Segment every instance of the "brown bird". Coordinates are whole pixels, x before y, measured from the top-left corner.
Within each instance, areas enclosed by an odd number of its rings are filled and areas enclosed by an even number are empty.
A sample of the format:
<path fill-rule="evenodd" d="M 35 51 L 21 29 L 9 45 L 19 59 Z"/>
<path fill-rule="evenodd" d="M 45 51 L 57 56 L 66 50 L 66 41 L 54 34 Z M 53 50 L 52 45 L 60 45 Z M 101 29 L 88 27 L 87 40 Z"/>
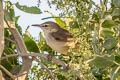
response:
<path fill-rule="evenodd" d="M 64 54 L 67 53 L 69 48 L 76 49 L 80 46 L 79 45 L 78 41 L 74 41 L 73 38 L 74 37 L 70 34 L 72 33 L 70 33 L 66 30 L 61 28 L 59 25 L 54 22 L 49 21 L 47 22 L 46 22 L 42 24 L 34 24 L 31 26 L 36 26 L 40 27 L 43 31 L 45 36 L 45 39 L 47 43 L 52 49 L 56 51 Z"/>

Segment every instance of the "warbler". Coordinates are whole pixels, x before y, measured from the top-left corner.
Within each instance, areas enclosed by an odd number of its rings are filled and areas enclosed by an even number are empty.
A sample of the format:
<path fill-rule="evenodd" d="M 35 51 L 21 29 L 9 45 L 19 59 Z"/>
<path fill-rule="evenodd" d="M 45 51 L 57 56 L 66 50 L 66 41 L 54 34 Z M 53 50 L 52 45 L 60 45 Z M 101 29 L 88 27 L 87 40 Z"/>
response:
<path fill-rule="evenodd" d="M 76 49 L 79 47 L 79 42 L 78 41 L 74 41 L 73 39 L 73 35 L 69 32 L 66 30 L 62 28 L 56 23 L 51 21 L 47 21 L 47 22 L 40 24 L 34 24 L 31 26 L 36 26 L 41 28 L 43 31 L 45 38 L 46 41 L 49 46 L 54 50 L 61 53 L 66 54 L 68 52 L 69 48 Z"/>

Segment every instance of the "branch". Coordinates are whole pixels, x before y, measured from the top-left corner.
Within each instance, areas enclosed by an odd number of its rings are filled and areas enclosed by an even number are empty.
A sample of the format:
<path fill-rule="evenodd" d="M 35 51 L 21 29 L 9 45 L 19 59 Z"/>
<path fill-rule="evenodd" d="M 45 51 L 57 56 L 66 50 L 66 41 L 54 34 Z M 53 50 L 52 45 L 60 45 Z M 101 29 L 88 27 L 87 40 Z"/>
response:
<path fill-rule="evenodd" d="M 2 0 L 0 0 L 0 58 L 1 58 L 4 48 L 4 27 L 3 25 L 4 21 L 3 23 L 4 19 L 4 15 L 3 6 Z M 0 80 L 3 80 L 3 76 L 1 70 L 0 71 Z"/>
<path fill-rule="evenodd" d="M 35 53 L 27 53 L 29 54 L 24 53 L 20 53 L 18 54 L 14 54 L 8 55 L 4 57 L 3 56 L 0 60 L 7 59 L 11 57 L 19 56 L 26 57 L 26 56 L 29 57 L 27 56 L 36 57 L 40 57 L 44 58 L 48 60 L 48 57 L 47 57 L 49 54 Z M 67 66 L 69 65 L 64 62 L 54 57 L 52 57 L 52 60 L 53 62 L 62 66 L 66 69 L 69 69 L 71 71 L 69 72 L 76 73 L 74 74 L 78 77 L 80 77 L 78 72 L 72 70 L 69 66 Z M 37 60 L 37 62 L 38 62 L 38 61 Z M 39 64 L 40 64 L 40 63 L 39 62 Z"/>
<path fill-rule="evenodd" d="M 48 57 L 47 57 L 49 54 L 35 53 L 27 53 L 29 54 L 25 53 L 20 53 L 16 54 L 6 55 L 6 56 L 1 58 L 0 60 L 7 59 L 10 57 L 20 56 L 25 57 L 31 56 L 34 57 L 38 57 L 36 56 L 44 58 L 48 60 Z M 54 57 L 52 57 L 52 60 L 53 62 L 62 66 L 65 68 L 68 68 L 68 65 L 64 62 Z"/>
<path fill-rule="evenodd" d="M 42 68 L 46 69 L 46 70 L 49 74 L 52 80 L 58 80 L 58 79 L 54 77 L 53 73 L 42 63 L 35 57 L 33 57 L 33 60 L 37 61 L 41 66 Z"/>
<path fill-rule="evenodd" d="M 7 59 L 11 57 L 20 56 L 24 57 L 26 56 L 29 57 L 27 56 L 36 57 L 40 57 L 44 58 L 48 60 L 48 57 L 47 57 L 49 54 L 35 53 L 27 53 L 29 54 L 24 53 L 20 53 L 18 54 L 14 54 L 8 55 L 4 57 L 3 56 L 0 60 Z M 66 69 L 69 69 L 71 71 L 69 72 L 76 73 L 74 74 L 78 77 L 80 77 L 78 72 L 75 71 L 71 69 L 68 65 L 69 64 L 67 64 L 64 62 L 54 57 L 52 57 L 52 60 L 53 62 L 62 66 Z M 37 60 L 37 62 L 38 62 L 38 61 Z"/>
<path fill-rule="evenodd" d="M 15 26 L 13 26 L 11 27 L 7 21 L 5 17 L 4 18 L 4 19 L 10 31 L 14 37 L 16 44 L 15 43 L 16 47 L 16 48 L 19 54 L 20 53 L 27 53 L 27 49 L 21 36 L 17 29 L 16 30 Z M 21 70 L 17 76 L 19 77 L 15 78 L 18 80 L 25 80 L 25 79 L 27 75 L 26 73 L 28 73 L 29 69 L 30 69 L 32 64 L 32 60 L 27 57 L 22 57 L 23 61 L 22 65 L 22 69 Z M 19 76 L 19 75 L 20 75 L 21 76 Z"/>
<path fill-rule="evenodd" d="M 2 54 L 2 53 L 4 49 L 4 29 L 3 25 L 4 17 L 3 5 L 1 0 L 0 1 L 0 59 Z"/>
<path fill-rule="evenodd" d="M 16 43 L 14 41 L 6 37 L 5 36 L 5 40 L 7 40 L 13 43 Z"/>
<path fill-rule="evenodd" d="M 0 80 L 5 80 L 5 79 L 2 74 L 1 69 L 0 71 Z"/>
<path fill-rule="evenodd" d="M 1 71 L 2 70 L 10 77 L 14 80 L 15 78 L 16 77 L 12 74 L 6 69 L 1 65 L 0 66 Z"/>

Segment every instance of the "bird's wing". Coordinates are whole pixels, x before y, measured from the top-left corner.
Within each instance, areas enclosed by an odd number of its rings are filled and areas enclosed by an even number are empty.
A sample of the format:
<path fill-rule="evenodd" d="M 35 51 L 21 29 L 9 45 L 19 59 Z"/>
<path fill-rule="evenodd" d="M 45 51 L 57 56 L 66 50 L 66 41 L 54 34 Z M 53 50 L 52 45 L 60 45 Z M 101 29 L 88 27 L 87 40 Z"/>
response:
<path fill-rule="evenodd" d="M 72 40 L 73 38 L 73 37 L 67 30 L 63 30 L 63 28 L 61 32 L 60 30 L 56 32 L 51 33 L 53 34 L 52 35 L 55 39 L 55 40 L 63 42 L 68 42 Z"/>

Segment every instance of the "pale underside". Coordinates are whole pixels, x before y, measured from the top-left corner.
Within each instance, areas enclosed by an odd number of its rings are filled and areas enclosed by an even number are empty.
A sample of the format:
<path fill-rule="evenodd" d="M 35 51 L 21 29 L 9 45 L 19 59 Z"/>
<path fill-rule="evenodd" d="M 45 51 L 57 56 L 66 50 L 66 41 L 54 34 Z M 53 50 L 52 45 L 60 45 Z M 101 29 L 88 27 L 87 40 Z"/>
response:
<path fill-rule="evenodd" d="M 47 44 L 54 50 L 61 53 L 65 53 L 64 54 L 68 52 L 69 46 L 67 46 L 67 42 L 65 42 L 54 40 L 56 39 L 52 37 L 54 36 L 48 35 L 50 36 L 46 35 L 45 39 L 46 39 Z"/>

